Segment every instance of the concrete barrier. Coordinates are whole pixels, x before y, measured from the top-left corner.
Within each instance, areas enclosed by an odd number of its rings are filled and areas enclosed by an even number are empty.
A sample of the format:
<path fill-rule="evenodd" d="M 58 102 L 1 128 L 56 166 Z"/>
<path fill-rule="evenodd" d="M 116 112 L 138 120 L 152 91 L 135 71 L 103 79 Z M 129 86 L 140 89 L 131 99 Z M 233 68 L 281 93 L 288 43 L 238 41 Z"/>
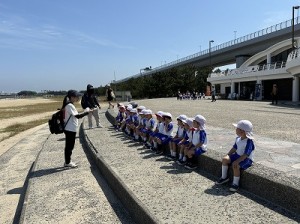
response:
<path fill-rule="evenodd" d="M 80 134 L 83 140 L 85 145 L 89 148 L 92 156 L 98 168 L 108 183 L 111 188 L 117 196 L 136 223 L 142 223 L 149 224 L 160 223 L 155 216 L 153 216 L 143 204 L 143 203 L 139 201 L 131 191 L 118 176 L 110 167 L 101 156 L 96 149 L 85 133 L 85 129 L 83 123 L 82 124 Z"/>
<path fill-rule="evenodd" d="M 283 173 L 274 169 L 269 168 L 264 166 L 260 164 L 255 163 L 252 167 L 242 172 L 242 177 L 240 183 L 241 188 L 287 209 L 298 214 L 300 213 L 300 180 L 299 178 L 287 176 Z M 198 161 L 198 168 L 204 171 L 209 173 L 217 178 L 221 177 L 221 159 L 224 155 L 220 153 L 215 150 L 210 148 L 205 154 L 199 156 Z M 107 110 L 105 114 L 107 119 L 111 124 L 115 124 L 115 120 L 116 114 L 113 110 Z M 232 177 L 232 172 L 230 168 L 229 176 Z"/>

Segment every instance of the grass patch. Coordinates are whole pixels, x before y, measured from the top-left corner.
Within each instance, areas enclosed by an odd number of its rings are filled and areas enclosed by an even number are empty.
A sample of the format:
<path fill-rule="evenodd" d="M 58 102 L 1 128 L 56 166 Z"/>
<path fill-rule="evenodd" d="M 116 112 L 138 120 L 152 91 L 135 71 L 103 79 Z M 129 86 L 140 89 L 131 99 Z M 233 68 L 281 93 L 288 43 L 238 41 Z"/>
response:
<path fill-rule="evenodd" d="M 55 98 L 50 100 L 53 100 L 46 103 L 41 103 L 37 104 L 20 106 L 12 107 L 4 107 L 0 108 L 0 120 L 9 118 L 25 116 L 42 113 L 49 112 L 54 112 L 59 108 L 61 108 L 62 104 L 63 98 Z M 75 103 L 76 108 L 81 108 L 80 103 Z"/>
<path fill-rule="evenodd" d="M 43 118 L 43 119 L 31 121 L 32 122 L 23 123 L 19 123 L 11 125 L 1 130 L 2 133 L 8 132 L 11 133 L 7 136 L 1 139 L 0 141 L 2 141 L 18 134 L 19 133 L 32 128 L 38 126 L 47 122 L 48 122 L 49 118 Z M 49 132 L 50 134 L 50 131 Z"/>
<path fill-rule="evenodd" d="M 2 118 L 3 119 L 13 118 L 32 115 L 36 114 L 40 114 L 48 112 L 56 112 L 58 108 L 61 108 L 64 96 L 61 97 L 51 98 L 51 101 L 45 103 L 45 102 L 37 104 L 28 105 L 20 106 L 4 107 L 0 107 L 0 122 Z M 18 134 L 19 133 L 37 126 L 42 124 L 47 123 L 50 118 L 50 115 L 49 117 L 24 123 L 17 123 L 4 128 L 0 129 L 0 133 L 9 133 L 8 135 L 2 138 L 0 136 L 0 141 L 2 141 Z M 80 101 L 74 104 L 79 113 L 84 110 L 81 107 Z M 98 98 L 100 105 L 104 108 L 107 103 L 102 101 L 101 98 Z"/>

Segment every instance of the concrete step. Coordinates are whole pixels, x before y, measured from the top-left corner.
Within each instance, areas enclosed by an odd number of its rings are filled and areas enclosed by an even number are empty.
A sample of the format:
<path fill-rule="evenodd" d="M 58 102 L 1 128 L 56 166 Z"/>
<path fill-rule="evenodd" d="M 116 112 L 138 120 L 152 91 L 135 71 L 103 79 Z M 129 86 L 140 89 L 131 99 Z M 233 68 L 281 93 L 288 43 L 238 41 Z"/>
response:
<path fill-rule="evenodd" d="M 46 140 L 49 135 L 49 131 L 46 125 L 41 125 L 38 130 L 33 132 L 20 140 L 13 145 L 7 151 L 0 155 L 0 223 L 19 223 L 20 218 L 23 204 L 28 183 L 28 178 L 30 171 L 37 156 L 42 146 Z"/>
<path fill-rule="evenodd" d="M 72 169 L 64 168 L 64 152 L 65 138 L 63 133 L 59 135 L 49 135 L 48 139 L 41 147 L 40 152 L 36 160 L 29 176 L 29 184 L 22 212 L 21 223 L 132 223 L 132 220 L 120 202 L 114 195 L 103 178 L 99 173 L 95 164 L 83 146 L 79 137 L 76 140 L 75 146 L 72 157 L 72 160 L 79 165 L 78 168 Z"/>
<path fill-rule="evenodd" d="M 260 185 L 260 190 L 265 191 L 264 187 L 271 187 L 273 182 L 268 185 L 249 178 L 244 171 L 243 178 L 242 187 L 238 193 L 233 194 L 228 191 L 228 186 L 217 186 L 213 183 L 218 179 L 208 170 L 220 170 L 220 156 L 213 153 L 207 153 L 203 160 L 199 160 L 200 167 L 195 171 L 189 171 L 173 162 L 167 160 L 162 156 L 156 156 L 149 150 L 144 148 L 141 144 L 134 142 L 126 137 L 123 133 L 115 132 L 111 125 L 106 119 L 103 112 L 100 116 L 105 128 L 93 129 L 84 131 L 86 142 L 93 153 L 97 165 L 111 187 L 133 217 L 139 223 L 235 223 L 239 222 L 270 223 L 296 223 L 300 221 L 299 214 L 291 211 L 268 201 L 249 192 L 244 185 L 248 183 L 253 186 L 250 182 L 255 181 L 254 185 Z M 108 119 L 112 121 L 114 115 L 111 110 L 106 113 Z M 84 121 L 83 127 L 87 127 L 87 121 Z M 204 166 L 200 164 L 209 164 Z"/>
<path fill-rule="evenodd" d="M 296 213 L 300 214 L 300 179 L 298 174 L 289 175 L 283 171 L 279 170 L 280 166 L 275 162 L 271 163 L 273 168 L 267 167 L 259 163 L 255 162 L 253 166 L 242 173 L 242 177 L 240 181 L 240 186 L 244 189 L 254 194 L 288 209 Z M 229 142 L 235 137 L 227 131 L 221 128 L 209 127 L 206 132 L 209 140 L 208 151 L 198 158 L 198 166 L 201 170 L 209 173 L 217 178 L 221 176 L 221 158 L 226 154 L 229 147 L 224 147 L 224 142 Z M 295 146 L 299 148 L 298 144 L 280 141 L 276 141 L 272 139 L 267 138 L 257 137 L 256 143 L 268 150 L 277 150 L 276 143 L 281 147 L 281 151 L 287 151 L 284 155 L 285 160 L 298 160 L 294 158 L 298 156 L 300 150 L 295 150 Z M 114 123 L 116 114 L 114 110 L 108 110 L 106 116 L 111 123 Z M 264 161 L 264 156 L 263 150 L 256 149 L 256 161 Z M 274 157 L 276 161 L 282 160 L 282 156 L 279 154 L 269 154 Z M 232 170 L 229 168 L 229 176 L 232 177 Z M 283 149 L 285 147 L 290 151 Z M 177 128 L 175 124 L 175 130 Z"/>

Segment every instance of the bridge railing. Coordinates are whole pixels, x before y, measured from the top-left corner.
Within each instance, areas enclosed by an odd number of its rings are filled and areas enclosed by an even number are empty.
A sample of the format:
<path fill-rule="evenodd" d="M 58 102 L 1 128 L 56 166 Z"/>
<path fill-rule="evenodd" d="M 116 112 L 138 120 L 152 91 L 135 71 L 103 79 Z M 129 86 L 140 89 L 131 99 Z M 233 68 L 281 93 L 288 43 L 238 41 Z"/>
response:
<path fill-rule="evenodd" d="M 242 43 L 262 36 L 281 30 L 292 26 L 292 19 L 285 21 L 269 27 L 260 30 L 249 34 L 224 43 L 211 47 L 210 53 L 211 52 L 212 52 L 233 46 L 233 45 Z M 196 53 L 176 60 L 157 67 L 153 68 L 153 70 L 160 69 L 189 60 L 200 56 L 209 54 L 209 48 L 204 50 Z M 294 19 L 294 25 L 299 24 L 300 20 L 300 16 L 299 16 Z"/>

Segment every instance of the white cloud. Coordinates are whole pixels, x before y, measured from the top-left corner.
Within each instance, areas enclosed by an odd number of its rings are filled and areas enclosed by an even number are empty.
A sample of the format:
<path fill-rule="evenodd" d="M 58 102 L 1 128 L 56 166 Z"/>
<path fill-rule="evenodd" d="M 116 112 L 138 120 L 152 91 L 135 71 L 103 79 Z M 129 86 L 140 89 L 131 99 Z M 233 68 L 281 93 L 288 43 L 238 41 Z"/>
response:
<path fill-rule="evenodd" d="M 0 48 L 27 49 L 38 49 L 42 50 L 47 49 L 53 49 L 59 47 L 78 47 L 76 48 L 101 46 L 108 47 L 126 49 L 133 49 L 129 46 L 125 46 L 118 44 L 106 39 L 103 39 L 78 31 L 69 30 L 47 24 L 40 25 L 38 24 L 33 25 L 33 22 L 28 21 L 24 18 L 19 16 L 11 15 L 4 15 L 3 12 L 0 16 Z"/>

